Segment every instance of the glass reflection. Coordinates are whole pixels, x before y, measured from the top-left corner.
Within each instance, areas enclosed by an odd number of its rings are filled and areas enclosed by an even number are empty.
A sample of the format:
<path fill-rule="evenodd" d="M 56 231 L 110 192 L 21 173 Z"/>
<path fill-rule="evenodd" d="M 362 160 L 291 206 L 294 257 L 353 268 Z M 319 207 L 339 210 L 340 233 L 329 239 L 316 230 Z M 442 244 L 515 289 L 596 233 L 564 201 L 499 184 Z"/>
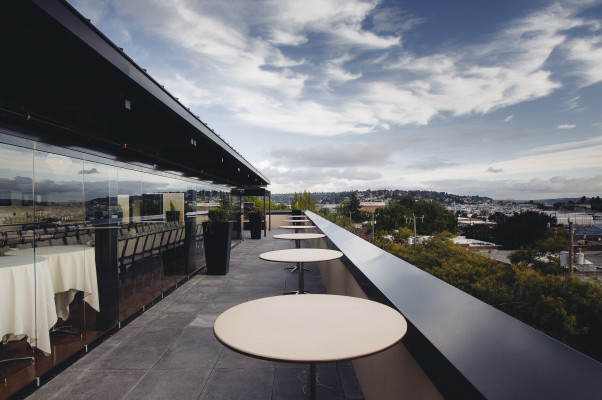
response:
<path fill-rule="evenodd" d="M 241 198 L 231 197 L 229 189 L 150 170 L 135 170 L 118 163 L 103 164 L 101 159 L 87 160 L 65 156 L 59 148 L 53 153 L 2 144 L 0 148 L 0 253 L 13 255 L 0 258 L 0 274 L 9 270 L 3 263 L 18 264 L 19 259 L 15 254 L 26 257 L 31 273 L 24 275 L 9 301 L 3 301 L 0 308 L 7 307 L 1 314 L 0 383 L 7 377 L 7 385 L 0 385 L 0 398 L 5 398 L 78 351 L 100 335 L 138 312 L 205 264 L 205 258 L 201 225 L 208 210 L 222 205 L 231 210 L 233 219 L 240 210 Z M 33 307 L 29 315 L 33 322 L 34 330 L 7 328 L 6 316 L 26 314 L 13 311 L 27 305 Z M 35 357 L 35 361 L 2 363 L 6 358 Z M 0 277 L 0 287 L 4 296 L 9 290 L 1 286 L 9 280 Z"/>
<path fill-rule="evenodd" d="M 57 316 L 53 308 L 40 310 L 38 322 L 35 298 L 46 298 L 52 295 L 52 289 L 45 285 L 36 286 L 36 264 L 33 255 L 25 256 L 0 257 L 0 290 L 3 300 L 0 305 L 0 398 L 5 398 L 35 378 L 36 374 L 35 357 L 43 352 L 35 349 L 41 347 L 45 352 L 50 352 L 50 339 L 48 330 L 36 336 L 36 324 L 42 325 L 54 324 Z M 33 151 L 12 146 L 0 147 L 0 232 L 0 254 L 5 255 L 15 251 L 22 246 L 32 248 L 31 241 L 27 243 L 22 235 L 22 226 L 34 222 L 33 191 Z M 41 269 L 47 266 L 39 265 Z"/>

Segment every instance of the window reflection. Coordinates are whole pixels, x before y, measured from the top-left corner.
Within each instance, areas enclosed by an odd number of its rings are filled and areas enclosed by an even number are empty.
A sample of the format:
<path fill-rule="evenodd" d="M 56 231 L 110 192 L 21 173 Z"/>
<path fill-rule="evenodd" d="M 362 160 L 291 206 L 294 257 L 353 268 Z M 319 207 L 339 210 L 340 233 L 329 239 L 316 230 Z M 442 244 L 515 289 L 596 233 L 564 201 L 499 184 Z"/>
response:
<path fill-rule="evenodd" d="M 8 307 L 2 318 L 15 310 L 15 304 L 35 304 L 36 299 L 46 301 L 28 314 L 49 337 L 46 345 L 30 331 L 10 328 L 11 332 L 1 331 L 0 359 L 33 356 L 35 361 L 11 365 L 0 363 L 0 373 L 13 383 L 3 388 L 0 384 L 0 398 L 4 398 L 80 350 L 100 335 L 138 312 L 205 264 L 201 223 L 206 217 L 206 212 L 221 205 L 231 210 L 233 218 L 240 209 L 240 198 L 230 196 L 230 189 L 149 170 L 136 170 L 126 165 L 97 158 L 91 160 L 82 155 L 57 149 L 50 152 L 2 144 L 0 150 L 0 261 L 16 261 L 15 252 L 26 256 L 35 272 L 21 282 L 36 288 L 36 295 L 33 290 L 18 289 L 12 304 L 4 301 L 0 307 Z M 7 271 L 0 262 L 0 272 Z M 44 287 L 48 293 L 40 294 Z M 2 328 L 8 326 L 3 319 Z"/>

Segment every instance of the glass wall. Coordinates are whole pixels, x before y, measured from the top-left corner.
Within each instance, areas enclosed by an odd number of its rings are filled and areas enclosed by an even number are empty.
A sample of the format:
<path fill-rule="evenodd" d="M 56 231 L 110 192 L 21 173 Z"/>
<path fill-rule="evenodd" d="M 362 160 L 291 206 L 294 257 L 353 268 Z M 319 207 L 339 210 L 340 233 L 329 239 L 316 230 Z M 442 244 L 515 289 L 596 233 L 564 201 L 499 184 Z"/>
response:
<path fill-rule="evenodd" d="M 0 134 L 0 399 L 10 396 L 89 344 L 105 332 L 130 319 L 205 264 L 201 224 L 208 210 L 222 204 L 230 209 L 234 219 L 240 210 L 240 197 L 230 195 L 230 189 L 143 167 L 114 162 L 110 159 L 44 145 Z"/>

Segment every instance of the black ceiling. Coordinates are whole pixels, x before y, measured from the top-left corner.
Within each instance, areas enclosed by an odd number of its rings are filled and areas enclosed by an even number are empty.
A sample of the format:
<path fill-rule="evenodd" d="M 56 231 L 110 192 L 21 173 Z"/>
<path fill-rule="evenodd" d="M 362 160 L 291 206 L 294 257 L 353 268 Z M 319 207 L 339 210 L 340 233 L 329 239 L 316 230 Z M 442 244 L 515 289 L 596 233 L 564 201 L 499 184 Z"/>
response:
<path fill-rule="evenodd" d="M 69 5 L 62 0 L 7 0 L 0 4 L 0 42 L 2 55 L 0 59 L 0 123 L 41 141 L 64 147 L 81 147 L 106 153 L 124 162 L 141 162 L 154 165 L 161 169 L 179 171 L 188 176 L 239 187 L 264 186 L 270 183 L 266 178 L 147 74 Z"/>

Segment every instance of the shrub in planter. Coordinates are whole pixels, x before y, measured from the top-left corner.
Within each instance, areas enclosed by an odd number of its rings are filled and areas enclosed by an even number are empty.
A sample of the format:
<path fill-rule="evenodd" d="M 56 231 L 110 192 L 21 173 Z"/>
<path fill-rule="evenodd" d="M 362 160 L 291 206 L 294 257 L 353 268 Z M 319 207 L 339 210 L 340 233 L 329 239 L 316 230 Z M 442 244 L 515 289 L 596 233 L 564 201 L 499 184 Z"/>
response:
<path fill-rule="evenodd" d="M 261 239 L 262 221 L 263 212 L 257 209 L 254 209 L 249 212 L 249 224 L 251 235 L 251 239 Z"/>
<path fill-rule="evenodd" d="M 209 221 L 203 222 L 203 232 L 207 272 L 208 275 L 226 275 L 229 270 L 229 265 L 231 245 L 231 239 L 233 224 L 229 219 L 229 212 L 222 208 L 212 210 L 208 212 Z"/>

